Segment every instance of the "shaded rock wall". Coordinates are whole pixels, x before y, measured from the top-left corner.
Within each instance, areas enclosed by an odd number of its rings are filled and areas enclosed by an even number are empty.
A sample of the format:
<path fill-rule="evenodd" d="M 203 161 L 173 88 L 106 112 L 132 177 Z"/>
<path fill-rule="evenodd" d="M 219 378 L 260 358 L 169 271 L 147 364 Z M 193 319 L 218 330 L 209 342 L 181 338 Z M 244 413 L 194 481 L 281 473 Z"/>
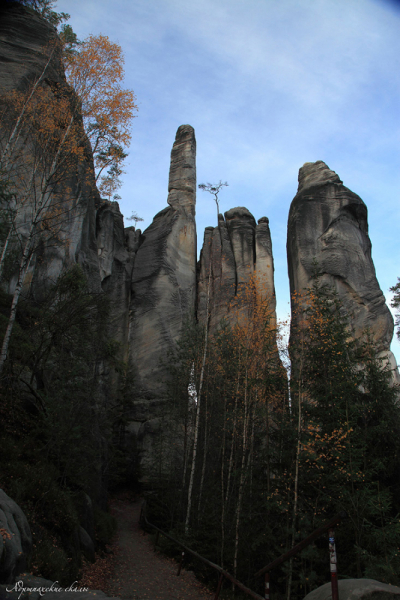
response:
<path fill-rule="evenodd" d="M 62 216 L 59 228 L 59 242 L 50 246 L 37 244 L 38 249 L 33 258 L 27 279 L 27 283 L 38 297 L 44 292 L 42 288 L 56 280 L 62 269 L 77 262 L 81 264 L 88 277 L 93 290 L 100 291 L 100 283 L 98 266 L 95 227 L 95 215 L 100 199 L 95 183 L 92 152 L 90 145 L 85 135 L 81 117 L 76 108 L 79 103 L 66 81 L 59 49 L 52 50 L 56 33 L 54 27 L 35 13 L 14 2 L 3 4 L 0 9 L 0 95 L 15 90 L 22 92 L 29 90 L 40 77 L 40 86 L 56 98 L 60 96 L 69 98 L 77 126 L 77 134 L 79 138 L 84 160 L 71 161 L 69 169 L 63 176 L 54 189 L 54 200 L 51 204 L 62 202 Z M 5 170 L 10 172 L 10 177 L 16 179 L 15 170 L 19 166 L 16 157 L 20 154 L 22 162 L 30 154 L 29 138 L 20 135 L 21 143 L 16 146 L 11 158 L 11 164 L 2 165 Z M 5 118 L 0 120 L 0 156 L 5 146 L 13 125 Z M 23 233 L 25 216 L 30 211 L 28 203 L 25 207 L 20 207 L 17 227 Z M 9 291 L 13 291 L 15 284 L 15 278 L 10 281 Z"/>
<path fill-rule="evenodd" d="M 207 299 L 208 283 L 210 279 L 209 318 L 211 331 L 217 328 L 222 319 L 231 320 L 232 303 L 237 297 L 244 285 L 248 283 L 253 275 L 257 277 L 259 289 L 262 295 L 269 298 L 272 311 L 275 313 L 276 304 L 274 284 L 274 271 L 271 239 L 268 219 L 263 217 L 256 223 L 252 214 L 245 207 L 236 207 L 219 216 L 218 227 L 206 227 L 198 269 L 197 300 L 197 317 L 200 322 L 205 322 L 207 313 Z"/>
<path fill-rule="evenodd" d="M 346 313 L 350 316 L 354 336 L 358 339 L 368 327 L 372 335 L 376 347 L 388 356 L 394 369 L 396 364 L 393 354 L 389 351 L 393 333 L 393 319 L 377 280 L 371 254 L 371 243 L 368 233 L 367 208 L 361 198 L 344 186 L 338 175 L 334 172 L 321 160 L 314 163 L 306 163 L 299 171 L 299 184 L 297 193 L 291 204 L 289 215 L 287 244 L 289 277 L 291 294 L 302 291 L 310 286 L 316 267 L 321 276 L 321 281 L 334 288 L 342 301 Z M 292 322 L 296 324 L 296 312 L 292 302 Z"/>
<path fill-rule="evenodd" d="M 126 362 L 129 358 L 128 352 L 129 338 L 129 313 L 131 298 L 131 288 L 133 267 L 137 251 L 139 247 L 141 238 L 141 231 L 132 227 L 124 228 L 123 216 L 117 202 L 103 202 L 96 214 L 96 225 L 98 264 L 102 289 L 109 298 L 112 309 L 110 319 L 110 336 L 120 344 L 123 352 L 121 356 Z"/>

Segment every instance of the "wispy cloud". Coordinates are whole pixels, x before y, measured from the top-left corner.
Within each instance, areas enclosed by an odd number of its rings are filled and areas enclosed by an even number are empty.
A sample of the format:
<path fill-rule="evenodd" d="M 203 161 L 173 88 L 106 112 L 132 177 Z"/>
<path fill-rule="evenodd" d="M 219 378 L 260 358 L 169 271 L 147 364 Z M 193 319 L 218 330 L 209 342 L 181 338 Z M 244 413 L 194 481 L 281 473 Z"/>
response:
<path fill-rule="evenodd" d="M 275 256 L 278 303 L 286 311 L 288 291 L 285 251 L 287 214 L 297 187 L 297 171 L 304 162 L 322 159 L 339 174 L 345 184 L 362 197 L 368 206 L 374 259 L 381 287 L 385 292 L 396 280 L 398 265 L 398 238 L 400 174 L 399 159 L 400 114 L 398 108 L 400 93 L 400 12 L 397 2 L 390 0 L 334 0 L 178 0 L 58 0 L 58 9 L 71 13 L 71 24 L 80 36 L 101 32 L 121 44 L 126 56 L 126 83 L 136 91 L 139 105 L 139 117 L 134 123 L 128 170 L 122 192 L 121 208 L 128 215 L 136 209 L 148 225 L 154 215 L 166 205 L 169 157 L 176 130 L 181 123 L 189 123 L 195 127 L 198 146 L 198 180 L 228 180 L 230 185 L 221 197 L 223 209 L 244 204 L 258 218 L 265 214 L 270 217 Z M 197 210 L 199 241 L 203 236 L 203 228 L 215 221 L 214 207 L 199 195 Z"/>

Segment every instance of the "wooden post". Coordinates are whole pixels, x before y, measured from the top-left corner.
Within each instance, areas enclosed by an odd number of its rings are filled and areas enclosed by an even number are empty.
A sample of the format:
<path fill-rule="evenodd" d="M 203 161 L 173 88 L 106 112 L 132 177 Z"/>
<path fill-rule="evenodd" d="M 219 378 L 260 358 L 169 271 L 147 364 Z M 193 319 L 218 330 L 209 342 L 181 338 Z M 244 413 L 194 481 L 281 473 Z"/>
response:
<path fill-rule="evenodd" d="M 335 544 L 334 530 L 329 528 L 329 544 L 330 564 L 331 582 L 332 596 L 332 600 L 339 600 L 338 586 L 337 571 L 337 560 Z"/>
<path fill-rule="evenodd" d="M 269 572 L 265 572 L 265 600 L 270 600 L 270 574 Z"/>
<path fill-rule="evenodd" d="M 224 576 L 221 572 L 218 583 L 215 595 L 214 600 L 218 600 L 219 596 L 223 581 Z"/>
<path fill-rule="evenodd" d="M 184 551 L 182 551 L 181 556 L 180 564 L 179 565 L 177 575 L 178 576 L 180 575 L 183 564 L 184 559 L 184 555 L 185 555 Z"/>

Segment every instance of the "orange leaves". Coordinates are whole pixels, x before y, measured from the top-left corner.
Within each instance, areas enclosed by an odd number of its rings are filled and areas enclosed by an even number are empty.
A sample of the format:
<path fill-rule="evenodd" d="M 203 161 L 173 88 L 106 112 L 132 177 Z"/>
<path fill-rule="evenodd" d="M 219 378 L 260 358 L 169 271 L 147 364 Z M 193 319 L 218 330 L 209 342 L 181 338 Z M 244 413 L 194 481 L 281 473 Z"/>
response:
<path fill-rule="evenodd" d="M 8 530 L 4 528 L 0 528 L 0 535 L 3 539 L 4 541 L 13 539 L 12 538 L 12 536 Z"/>
<path fill-rule="evenodd" d="M 121 47 L 117 44 L 111 42 L 108 37 L 103 35 L 95 36 L 91 35 L 83 43 L 79 52 L 66 55 L 65 62 L 67 79 L 81 100 L 81 108 L 85 129 L 93 149 L 97 180 L 103 171 L 108 168 L 107 176 L 101 176 L 102 192 L 109 196 L 120 186 L 118 176 L 122 173 L 121 165 L 126 156 L 123 147 L 129 146 L 131 138 L 130 125 L 138 108 L 135 102 L 136 98 L 133 91 L 120 87 L 124 77 L 124 59 Z"/>

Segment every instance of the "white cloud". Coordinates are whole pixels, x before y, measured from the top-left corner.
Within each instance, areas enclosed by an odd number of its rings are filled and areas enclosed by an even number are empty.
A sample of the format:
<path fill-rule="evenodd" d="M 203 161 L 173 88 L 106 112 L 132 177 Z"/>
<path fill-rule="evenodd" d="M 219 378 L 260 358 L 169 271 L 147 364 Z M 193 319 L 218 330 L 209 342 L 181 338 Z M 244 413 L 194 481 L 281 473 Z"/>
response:
<path fill-rule="evenodd" d="M 101 32 L 121 44 L 126 56 L 126 84 L 136 90 L 140 116 L 134 121 L 129 170 L 122 191 L 122 207 L 128 216 L 134 210 L 146 218 L 145 226 L 166 205 L 169 156 L 177 127 L 184 122 L 195 126 L 198 145 L 198 180 L 228 180 L 230 185 L 222 197 L 224 211 L 231 206 L 246 205 L 257 218 L 265 214 L 270 217 L 275 256 L 277 295 L 286 312 L 288 289 L 285 251 L 287 218 L 290 202 L 296 191 L 298 168 L 306 161 L 324 160 L 368 205 L 374 259 L 382 289 L 387 289 L 396 279 L 397 273 L 400 172 L 398 168 L 400 123 L 398 100 L 400 96 L 400 12 L 390 0 L 223 0 L 89 0 L 58 0 L 58 9 L 71 13 L 71 23 L 80 37 Z M 199 240 L 203 237 L 203 227 L 214 222 L 214 207 L 199 195 L 197 211 Z"/>

